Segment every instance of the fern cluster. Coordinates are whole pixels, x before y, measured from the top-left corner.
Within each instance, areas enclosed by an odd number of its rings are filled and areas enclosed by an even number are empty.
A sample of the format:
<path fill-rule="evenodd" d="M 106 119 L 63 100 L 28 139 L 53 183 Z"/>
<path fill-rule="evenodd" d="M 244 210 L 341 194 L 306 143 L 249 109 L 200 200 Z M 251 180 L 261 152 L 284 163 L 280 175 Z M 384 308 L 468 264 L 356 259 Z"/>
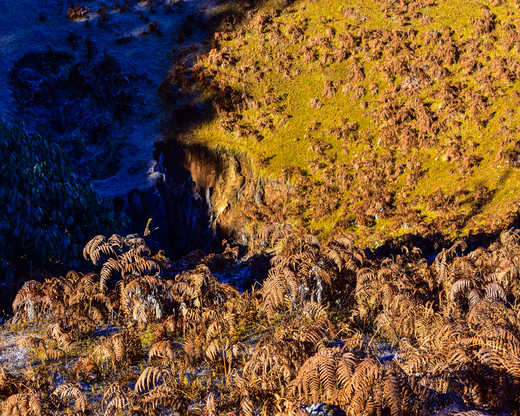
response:
<path fill-rule="evenodd" d="M 262 286 L 242 293 L 217 278 L 214 264 L 225 264 L 229 272 L 241 264 L 234 249 L 228 245 L 223 255 L 198 256 L 198 265 L 177 274 L 177 267 L 192 260 L 193 254 L 176 264 L 160 254 L 153 255 L 139 236 L 97 236 L 87 244 L 82 254 L 98 267 L 98 273 L 69 272 L 67 276 L 27 282 L 13 302 L 14 317 L 3 328 L 4 334 L 17 337 L 17 349 L 32 360 L 31 365 L 1 367 L 0 396 L 3 400 L 2 415 L 44 415 L 57 414 L 140 415 L 177 413 L 198 415 L 305 415 L 305 407 L 317 402 L 337 406 L 348 415 L 518 415 L 520 386 L 520 324 L 518 304 L 519 289 L 520 233 L 506 230 L 488 247 L 467 252 L 466 242 L 460 240 L 428 262 L 417 248 L 403 247 L 402 253 L 385 259 L 357 248 L 351 236 L 338 237 L 325 244 L 288 226 L 274 224 L 260 233 L 256 244 L 271 254 L 271 267 Z"/>

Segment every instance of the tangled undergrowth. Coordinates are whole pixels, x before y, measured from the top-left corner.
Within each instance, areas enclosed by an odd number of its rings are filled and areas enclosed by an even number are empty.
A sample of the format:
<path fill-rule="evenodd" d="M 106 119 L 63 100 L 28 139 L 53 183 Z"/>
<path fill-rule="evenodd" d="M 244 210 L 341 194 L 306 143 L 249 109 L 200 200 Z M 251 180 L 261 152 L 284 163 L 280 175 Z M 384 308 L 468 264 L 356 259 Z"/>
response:
<path fill-rule="evenodd" d="M 38 135 L 29 133 L 23 125 L 12 125 L 0 119 L 0 162 L 3 168 L 0 174 L 0 211 L 2 215 L 0 222 L 0 275 L 2 279 L 3 289 L 0 295 L 0 304 L 4 307 L 14 299 L 15 289 L 19 289 L 24 282 L 21 278 L 42 267 L 58 263 L 74 267 L 80 267 L 78 256 L 86 239 L 94 233 L 113 231 L 124 228 L 125 216 L 115 214 L 108 203 L 102 200 L 89 183 L 72 172 L 70 161 L 62 150 L 55 144 Z"/>
<path fill-rule="evenodd" d="M 72 271 L 65 275 L 26 283 L 13 301 L 14 316 L 3 326 L 3 334 L 18 334 L 18 348 L 26 358 L 22 366 L 7 362 L 0 370 L 0 393 L 3 415 L 53 415 L 78 414 L 111 415 L 306 415 L 306 407 L 317 402 L 335 406 L 347 415 L 518 415 L 520 384 L 520 321 L 519 296 L 520 232 L 506 230 L 489 246 L 468 252 L 465 241 L 459 240 L 428 262 L 418 248 L 403 246 L 401 253 L 384 259 L 356 247 L 352 235 L 341 236 L 324 243 L 289 226 L 276 223 L 260 232 L 256 245 L 271 255 L 271 267 L 263 284 L 241 293 L 215 276 L 224 270 L 231 270 L 248 259 L 238 259 L 238 250 L 227 244 L 222 254 L 195 253 L 173 263 L 160 252 L 152 253 L 140 236 L 96 236 L 84 247 L 83 256 L 95 265 L 98 271 L 84 274 Z"/>
<path fill-rule="evenodd" d="M 83 255 L 95 271 L 28 281 L 15 297 L 12 318 L 3 325 L 0 352 L 0 395 L 2 416 L 27 415 L 306 415 L 311 404 L 322 403 L 348 416 L 453 415 L 520 415 L 520 231 L 504 231 L 488 246 L 470 249 L 462 238 L 432 257 L 409 245 L 388 257 L 358 247 L 411 231 L 453 233 L 483 228 L 498 230 L 517 213 L 520 146 L 514 137 L 518 131 L 518 8 L 516 2 L 498 0 L 485 5 L 470 1 L 372 1 L 302 0 L 273 9 L 268 6 L 251 11 L 247 24 L 216 33 L 211 48 L 191 63 L 182 59 L 159 88 L 166 101 L 185 103 L 191 109 L 210 104 L 217 117 L 193 127 L 183 140 L 246 154 L 258 173 L 292 186 L 292 190 L 267 204 L 258 190 L 254 203 L 246 197 L 238 201 L 250 222 L 273 223 L 250 240 L 251 252 L 270 257 L 270 268 L 259 284 L 242 291 L 223 281 L 222 276 L 244 276 L 256 257 L 238 258 L 239 249 L 226 243 L 223 254 L 192 253 L 179 261 L 170 261 L 161 251 L 153 253 L 140 236 L 96 236 L 84 248 Z M 19 100 L 54 110 L 61 101 L 46 103 L 42 94 L 63 76 L 107 106 L 107 119 L 91 119 L 86 108 L 81 123 L 94 141 L 101 139 L 110 119 L 125 114 L 131 102 L 127 83 L 116 64 L 100 96 L 83 66 L 74 65 L 64 74 L 51 68 L 32 69 L 22 63 L 12 74 Z M 71 7 L 71 18 L 81 17 L 81 9 Z M 20 201 L 30 207 L 32 199 L 22 194 Z M 60 125 L 64 133 L 79 126 Z M 287 219 L 303 228 L 284 225 Z M 66 56 L 48 56 L 69 62 Z"/>

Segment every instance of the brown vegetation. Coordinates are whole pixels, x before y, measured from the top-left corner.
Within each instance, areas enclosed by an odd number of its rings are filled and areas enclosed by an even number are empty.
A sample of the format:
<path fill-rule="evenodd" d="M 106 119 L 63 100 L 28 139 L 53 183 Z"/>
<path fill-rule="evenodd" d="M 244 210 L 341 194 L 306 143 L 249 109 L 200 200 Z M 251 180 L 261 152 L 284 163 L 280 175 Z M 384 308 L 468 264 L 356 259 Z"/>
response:
<path fill-rule="evenodd" d="M 13 304 L 15 315 L 5 329 L 25 327 L 35 321 L 48 330 L 21 339 L 18 346 L 38 358 L 15 377 L 3 367 L 0 376 L 0 393 L 4 401 L 2 415 L 90 414 L 124 414 L 143 415 L 174 409 L 181 414 L 304 415 L 304 405 L 320 402 L 339 407 L 349 415 L 483 414 L 517 413 L 520 384 L 520 323 L 518 316 L 520 237 L 518 232 L 506 231 L 488 247 L 468 252 L 464 240 L 440 251 L 430 264 L 418 248 L 403 246 L 401 253 L 382 259 L 355 247 L 352 236 L 339 236 L 324 244 L 311 235 L 301 234 L 288 225 L 274 224 L 260 232 L 256 245 L 272 252 L 271 269 L 261 288 L 242 293 L 218 281 L 209 267 L 202 263 L 179 274 L 172 273 L 173 263 L 158 265 L 140 237 L 97 236 L 86 245 L 84 253 L 102 271 L 107 263 L 119 264 L 117 273 L 104 280 L 99 273 L 82 274 L 71 272 L 65 277 L 26 283 Z M 154 267 L 127 267 L 128 252 L 136 265 L 154 262 Z M 227 267 L 233 267 L 237 258 L 228 245 Z M 94 335 L 111 327 L 116 331 L 107 336 Z M 102 388 L 102 398 L 92 392 Z M 199 262 L 213 263 L 198 255 Z"/>

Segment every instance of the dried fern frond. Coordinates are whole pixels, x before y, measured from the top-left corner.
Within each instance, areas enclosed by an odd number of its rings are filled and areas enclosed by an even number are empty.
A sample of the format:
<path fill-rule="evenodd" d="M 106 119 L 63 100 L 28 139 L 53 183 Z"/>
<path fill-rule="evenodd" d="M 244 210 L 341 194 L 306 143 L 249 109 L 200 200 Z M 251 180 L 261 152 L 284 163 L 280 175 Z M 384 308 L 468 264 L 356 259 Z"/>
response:
<path fill-rule="evenodd" d="M 83 250 L 83 257 L 87 260 L 92 260 L 95 266 L 100 257 L 99 255 L 101 250 L 100 249 L 106 242 L 105 236 L 101 235 L 97 235 L 88 242 L 85 246 Z"/>
<path fill-rule="evenodd" d="M 136 394 L 128 385 L 117 382 L 113 382 L 105 391 L 101 403 L 103 408 L 105 409 L 104 416 L 108 416 L 120 414 L 133 408 L 136 400 Z"/>
<path fill-rule="evenodd" d="M 344 261 L 342 253 L 336 248 L 332 247 L 328 247 L 324 249 L 324 254 L 323 252 L 324 257 L 328 259 L 334 263 L 340 273 L 342 269 L 344 264 Z"/>
<path fill-rule="evenodd" d="M 327 344 L 333 337 L 334 332 L 330 320 L 326 316 L 319 319 L 308 329 L 304 335 L 302 340 L 311 344 L 317 349 L 319 349 Z"/>
<path fill-rule="evenodd" d="M 278 274 L 270 269 L 268 277 L 264 283 L 262 290 L 264 309 L 269 316 L 275 315 L 275 312 L 285 304 L 285 293 L 287 289 L 287 284 L 285 280 Z"/>
<path fill-rule="evenodd" d="M 108 282 L 113 276 L 122 271 L 123 266 L 118 260 L 114 258 L 109 258 L 103 265 L 100 272 L 100 285 L 102 288 L 106 288 Z"/>
<path fill-rule="evenodd" d="M 176 360 L 184 356 L 184 351 L 180 344 L 175 344 L 170 341 L 158 341 L 151 346 L 149 353 L 149 359 L 157 358 L 163 360 L 163 361 L 172 363 Z"/>
<path fill-rule="evenodd" d="M 178 386 L 170 380 L 170 383 L 165 383 L 158 386 L 147 392 L 142 400 L 143 408 L 144 411 L 149 414 L 156 414 L 159 408 L 166 408 L 175 409 L 180 414 L 187 414 L 187 409 L 188 407 L 185 399 Z"/>
<path fill-rule="evenodd" d="M 167 367 L 148 366 L 143 370 L 138 379 L 135 385 L 134 391 L 141 393 L 146 391 L 155 389 L 159 385 L 175 379 L 176 374 L 171 368 Z"/>
<path fill-rule="evenodd" d="M 13 395 L 21 389 L 22 385 L 18 379 L 14 377 L 6 371 L 5 366 L 7 365 L 3 364 L 0 367 L 0 396 L 4 397 L 8 397 Z"/>
<path fill-rule="evenodd" d="M 29 349 L 36 348 L 44 348 L 45 346 L 45 341 L 40 337 L 32 336 L 28 336 L 22 338 L 17 341 L 17 345 L 20 347 Z"/>
<path fill-rule="evenodd" d="M 108 238 L 107 242 L 111 247 L 120 248 L 122 248 L 124 244 L 124 238 L 121 236 L 117 234 L 113 234 Z"/>
<path fill-rule="evenodd" d="M 183 350 L 189 363 L 193 365 L 202 361 L 204 354 L 204 337 L 196 332 L 192 332 L 183 339 L 182 346 Z"/>
<path fill-rule="evenodd" d="M 65 383 L 56 388 L 52 395 L 57 396 L 64 403 L 74 401 L 74 409 L 76 412 L 80 412 L 84 413 L 90 410 L 90 405 L 88 401 L 87 395 L 82 390 L 80 385 L 75 383 Z"/>
<path fill-rule="evenodd" d="M 343 354 L 340 348 L 323 348 L 305 362 L 300 369 L 297 376 L 290 384 L 290 389 L 291 395 L 299 398 L 304 402 L 318 402 L 337 403 L 337 397 L 338 391 L 336 387 L 338 379 L 338 366 Z M 347 372 L 345 372 L 346 367 L 342 367 L 341 380 L 346 381 Z M 346 360 L 352 358 L 347 355 Z"/>
<path fill-rule="evenodd" d="M 289 382 L 295 375 L 303 363 L 311 354 L 312 346 L 300 341 L 285 338 L 280 340 L 265 337 L 257 346 L 250 360 L 245 364 L 242 377 L 247 386 L 257 389 L 270 390 L 281 390 L 282 393 L 286 388 L 285 383 Z"/>
<path fill-rule="evenodd" d="M 501 232 L 499 239 L 501 244 L 506 247 L 512 246 L 516 246 L 519 244 L 520 240 L 520 234 L 519 230 L 508 229 L 510 230 L 505 230 Z"/>
<path fill-rule="evenodd" d="M 250 397 L 249 394 L 245 393 L 242 396 L 240 405 L 241 411 L 241 413 L 245 416 L 254 416 L 256 407 Z"/>
<path fill-rule="evenodd" d="M 169 335 L 173 335 L 176 331 L 178 323 L 178 321 L 175 315 L 171 315 L 158 325 L 155 335 L 156 341 L 161 341 L 168 337 Z"/>
<path fill-rule="evenodd" d="M 202 412 L 201 416 L 218 416 L 216 402 L 214 392 L 213 394 L 212 392 L 207 395 L 205 405 L 202 411 Z"/>
<path fill-rule="evenodd" d="M 99 368 L 97 364 L 91 358 L 87 357 L 80 357 L 73 367 L 74 372 L 76 379 L 80 380 L 84 380 L 90 382 L 96 381 L 99 377 L 101 373 Z"/>
<path fill-rule="evenodd" d="M 328 315 L 327 310 L 325 306 L 318 302 L 309 302 L 304 306 L 303 313 L 308 315 L 310 319 L 315 320 L 317 320 L 328 317 Z"/>
<path fill-rule="evenodd" d="M 59 343 L 60 347 L 67 349 L 77 338 L 76 332 L 71 328 L 65 329 L 61 323 L 57 322 L 57 323 L 50 324 L 46 332 L 47 336 L 52 339 Z"/>
<path fill-rule="evenodd" d="M 472 279 L 466 278 L 462 278 L 458 280 L 452 285 L 452 286 L 450 294 L 451 299 L 454 300 L 457 295 L 464 292 L 469 292 L 475 285 L 475 281 Z"/>
<path fill-rule="evenodd" d="M 142 357 L 142 347 L 140 337 L 133 331 L 125 330 L 111 336 L 111 337 L 95 348 L 94 353 L 94 358 L 99 366 L 106 371 L 106 370 L 110 369 L 114 370 L 120 366 L 131 363 Z"/>
<path fill-rule="evenodd" d="M 52 299 L 45 293 L 44 284 L 32 280 L 26 282 L 22 288 L 18 292 L 13 302 L 12 306 L 14 313 L 14 321 L 19 322 L 26 320 L 30 322 L 34 321 L 43 315 L 45 310 L 50 310 L 52 303 Z"/>
<path fill-rule="evenodd" d="M 43 416 L 47 414 L 41 400 L 40 396 L 33 392 L 27 393 L 20 393 L 12 395 L 5 400 L 2 411 L 2 416 Z"/>
<path fill-rule="evenodd" d="M 505 303 L 507 303 L 507 298 L 506 293 L 503 288 L 500 284 L 495 282 L 492 282 L 487 285 L 485 289 L 486 293 L 486 297 L 496 300 L 500 300 Z"/>
<path fill-rule="evenodd" d="M 126 315 L 137 321 L 141 328 L 149 322 L 160 319 L 163 316 L 165 303 L 170 299 L 163 278 L 152 276 L 145 276 L 136 278 L 130 281 L 124 288 L 121 295 L 121 306 Z"/>
<path fill-rule="evenodd" d="M 102 255 L 108 257 L 117 256 L 121 251 L 123 247 L 124 243 L 124 239 L 120 236 L 114 233 L 108 240 L 102 235 L 96 236 L 88 242 L 85 246 L 83 250 L 83 255 L 86 260 L 91 260 L 94 265 L 97 265 Z"/>

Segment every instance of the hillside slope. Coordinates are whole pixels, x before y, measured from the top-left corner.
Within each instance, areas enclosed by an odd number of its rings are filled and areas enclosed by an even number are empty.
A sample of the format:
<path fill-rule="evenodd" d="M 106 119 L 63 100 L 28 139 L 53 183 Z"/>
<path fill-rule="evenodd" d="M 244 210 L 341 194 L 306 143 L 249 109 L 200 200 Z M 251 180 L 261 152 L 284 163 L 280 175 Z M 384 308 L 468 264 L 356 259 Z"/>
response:
<path fill-rule="evenodd" d="M 292 195 L 263 207 L 251 203 L 246 214 L 262 221 L 280 219 L 304 226 L 318 235 L 347 231 L 357 233 L 365 243 L 377 244 L 389 238 L 409 233 L 441 232 L 452 236 L 480 230 L 495 230 L 510 223 L 518 208 L 520 145 L 516 136 L 519 126 L 519 11 L 515 2 L 439 1 L 422 0 L 407 2 L 373 1 L 301 0 L 286 7 L 266 2 L 244 26 L 215 34 L 212 47 L 190 67 L 183 63 L 173 70 L 166 82 L 180 86 L 194 97 L 192 104 L 212 103 L 214 117 L 181 134 L 180 141 L 233 153 L 252 164 L 255 175 L 293 184 Z"/>

